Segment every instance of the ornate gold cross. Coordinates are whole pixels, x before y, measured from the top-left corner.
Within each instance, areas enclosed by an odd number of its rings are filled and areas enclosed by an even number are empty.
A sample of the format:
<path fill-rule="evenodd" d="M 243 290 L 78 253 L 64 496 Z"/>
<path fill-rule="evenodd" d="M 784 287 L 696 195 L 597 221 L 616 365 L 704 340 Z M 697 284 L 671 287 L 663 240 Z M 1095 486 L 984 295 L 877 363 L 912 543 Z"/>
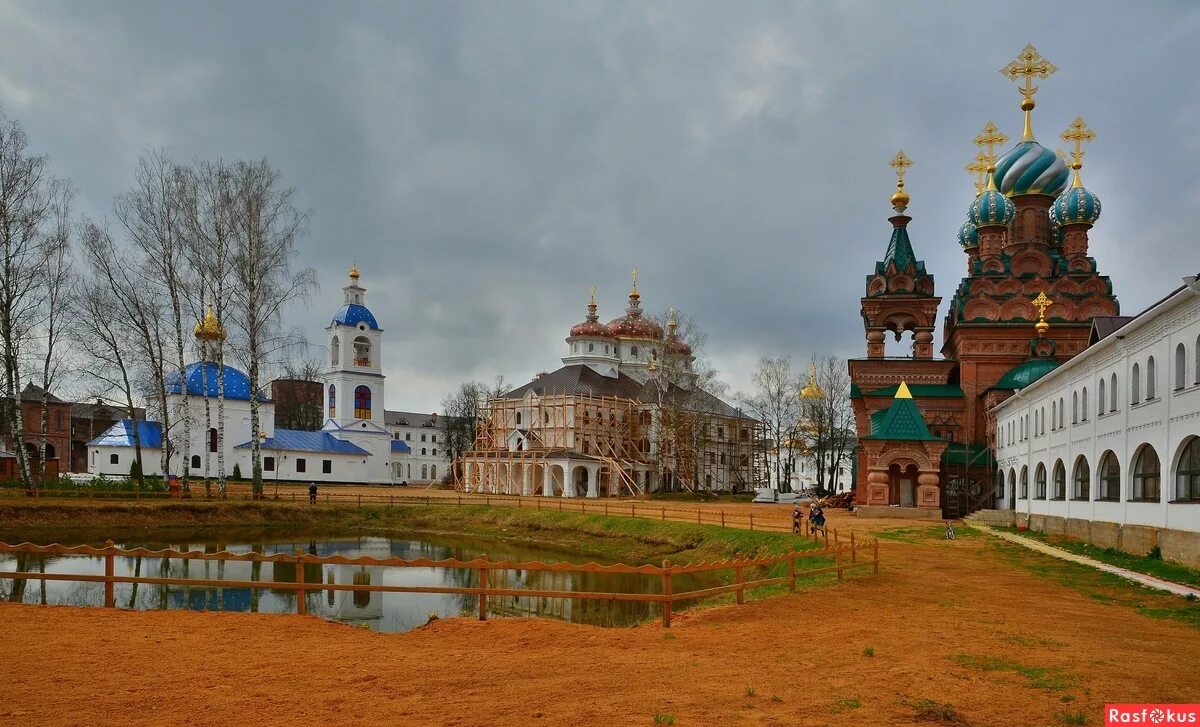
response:
<path fill-rule="evenodd" d="M 903 178 L 907 170 L 912 165 L 912 161 L 901 149 L 889 163 L 889 166 L 893 168 L 896 172 L 898 180 L 897 187 L 903 187 Z"/>
<path fill-rule="evenodd" d="M 1071 154 L 1071 167 L 1077 171 L 1082 165 L 1082 159 L 1085 153 L 1082 148 L 1083 144 L 1093 141 L 1096 137 L 1095 132 L 1089 128 L 1081 117 L 1076 117 L 1075 121 L 1059 137 L 1069 144 L 1073 144 L 1074 148 Z"/>
<path fill-rule="evenodd" d="M 595 304 L 595 297 L 596 287 L 593 283 L 590 287 L 590 293 L 591 295 L 590 300 L 590 304 Z"/>
<path fill-rule="evenodd" d="M 1003 144 L 1008 140 L 1008 137 L 1000 131 L 992 121 L 988 121 L 982 131 L 973 140 L 974 144 L 982 149 L 986 146 L 986 157 L 989 163 L 994 163 L 996 159 L 995 146 Z"/>
<path fill-rule="evenodd" d="M 631 274 L 633 287 L 632 288 L 632 292 L 637 292 L 637 281 L 639 273 L 638 269 L 634 268 Z"/>
<path fill-rule="evenodd" d="M 976 178 L 974 184 L 976 189 L 977 197 L 982 194 L 985 189 L 985 176 L 991 165 L 987 154 L 979 151 L 974 160 L 965 167 L 966 171 Z"/>
<path fill-rule="evenodd" d="M 1045 312 L 1047 308 L 1053 305 L 1053 301 L 1045 295 L 1044 291 L 1038 293 L 1038 295 L 1032 302 L 1033 306 L 1039 310 L 1039 322 L 1045 322 Z"/>
<path fill-rule="evenodd" d="M 1025 99 L 1032 100 L 1038 89 L 1033 83 L 1033 78 L 1045 79 L 1054 74 L 1058 68 L 1042 57 L 1032 44 L 1028 44 L 1015 59 L 1002 68 L 999 72 L 1016 82 L 1020 77 L 1024 77 L 1024 88 L 1018 88 Z"/>

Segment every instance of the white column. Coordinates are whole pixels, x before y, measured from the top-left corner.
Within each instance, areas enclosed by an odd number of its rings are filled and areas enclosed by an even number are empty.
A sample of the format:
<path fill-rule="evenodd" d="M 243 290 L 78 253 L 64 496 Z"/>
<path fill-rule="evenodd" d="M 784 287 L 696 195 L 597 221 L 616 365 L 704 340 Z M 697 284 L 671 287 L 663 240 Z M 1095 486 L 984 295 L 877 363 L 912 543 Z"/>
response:
<path fill-rule="evenodd" d="M 553 468 L 548 463 L 543 470 L 543 496 L 548 497 L 553 497 Z"/>
<path fill-rule="evenodd" d="M 589 498 L 598 498 L 598 479 L 599 467 L 588 467 L 587 469 L 589 477 L 588 483 L 587 496 Z"/>
<path fill-rule="evenodd" d="M 564 497 L 572 498 L 576 496 L 576 489 L 574 472 L 575 468 L 573 466 L 569 466 L 564 469 Z"/>
<path fill-rule="evenodd" d="M 471 479 L 474 469 L 474 464 L 470 462 L 464 461 L 463 466 L 463 472 L 464 486 L 463 491 L 468 493 L 471 492 Z"/>
<path fill-rule="evenodd" d="M 522 496 L 528 496 L 532 495 L 533 489 L 533 480 L 535 467 L 531 464 L 525 466 L 525 470 L 523 478 Z"/>

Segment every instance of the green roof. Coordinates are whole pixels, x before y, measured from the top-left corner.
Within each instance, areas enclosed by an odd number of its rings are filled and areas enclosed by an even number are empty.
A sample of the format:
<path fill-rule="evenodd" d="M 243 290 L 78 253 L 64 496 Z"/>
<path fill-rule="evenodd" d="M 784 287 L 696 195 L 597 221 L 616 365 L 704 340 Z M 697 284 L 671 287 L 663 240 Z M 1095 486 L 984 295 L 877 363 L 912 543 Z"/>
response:
<path fill-rule="evenodd" d="M 1016 390 L 1025 388 L 1059 366 L 1053 358 L 1032 358 L 1006 372 L 992 388 Z"/>
<path fill-rule="evenodd" d="M 907 271 L 911 268 L 915 274 L 925 274 L 925 267 L 923 262 L 916 259 L 906 228 L 902 226 L 895 226 L 893 230 L 886 253 L 883 260 L 877 263 L 876 270 L 877 274 L 884 274 L 889 263 L 894 263 L 897 271 Z"/>
<path fill-rule="evenodd" d="M 939 439 L 931 434 L 920 411 L 911 397 L 896 397 L 889 408 L 875 413 L 871 418 L 872 425 L 869 439 L 879 440 L 926 441 L 935 441 Z"/>
<path fill-rule="evenodd" d="M 984 466 L 995 468 L 996 463 L 991 450 L 986 444 L 978 444 L 951 442 L 943 453 L 942 462 L 949 465 Z"/>
<path fill-rule="evenodd" d="M 908 384 L 908 388 L 914 398 L 935 398 L 939 397 L 960 398 L 964 396 L 962 389 L 957 385 L 949 384 Z M 898 384 L 867 392 L 865 396 L 885 396 L 894 397 L 899 388 Z"/>

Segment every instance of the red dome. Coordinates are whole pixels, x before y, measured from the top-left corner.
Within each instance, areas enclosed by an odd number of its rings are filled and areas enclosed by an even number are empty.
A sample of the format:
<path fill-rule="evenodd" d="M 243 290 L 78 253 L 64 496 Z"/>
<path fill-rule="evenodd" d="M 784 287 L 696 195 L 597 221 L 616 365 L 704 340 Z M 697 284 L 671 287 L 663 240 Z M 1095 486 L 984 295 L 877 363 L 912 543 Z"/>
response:
<path fill-rule="evenodd" d="M 686 343 L 681 340 L 672 332 L 668 337 L 665 344 L 665 350 L 667 354 L 691 356 L 693 352 L 692 348 Z"/>
<path fill-rule="evenodd" d="M 613 336 L 621 338 L 633 338 L 659 341 L 663 339 L 663 328 L 653 321 L 643 317 L 640 310 L 630 310 L 625 316 L 615 319 L 608 324 L 608 328 Z"/>
<path fill-rule="evenodd" d="M 570 330 L 570 337 L 599 337 L 613 339 L 616 337 L 607 326 L 596 321 L 588 320 L 573 326 Z"/>

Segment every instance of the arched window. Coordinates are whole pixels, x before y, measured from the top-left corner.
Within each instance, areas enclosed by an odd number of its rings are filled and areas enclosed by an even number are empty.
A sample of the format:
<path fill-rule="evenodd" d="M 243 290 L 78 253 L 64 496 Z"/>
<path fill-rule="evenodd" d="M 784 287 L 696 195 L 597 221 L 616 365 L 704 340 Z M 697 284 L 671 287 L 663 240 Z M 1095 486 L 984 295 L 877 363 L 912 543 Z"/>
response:
<path fill-rule="evenodd" d="M 1102 416 L 1105 412 L 1106 396 L 1106 382 L 1104 377 L 1101 377 L 1098 386 L 1098 416 Z"/>
<path fill-rule="evenodd" d="M 1118 392 L 1117 387 L 1117 378 L 1116 373 L 1112 373 L 1110 381 L 1110 412 L 1115 412 L 1117 409 Z"/>
<path fill-rule="evenodd" d="M 1185 387 L 1186 377 L 1186 349 L 1183 343 L 1179 343 L 1176 348 L 1175 363 L 1175 374 L 1174 378 L 1175 384 L 1174 388 L 1179 391 Z"/>
<path fill-rule="evenodd" d="M 436 479 L 437 475 L 437 465 L 430 465 L 430 479 Z"/>
<path fill-rule="evenodd" d="M 1057 415 L 1057 402 L 1052 401 L 1051 420 L 1051 429 L 1052 431 L 1056 429 L 1058 424 Z"/>
<path fill-rule="evenodd" d="M 371 391 L 366 385 L 360 385 L 354 389 L 354 416 L 358 419 L 370 419 L 372 410 Z"/>
<path fill-rule="evenodd" d="M 1200 335 L 1198 335 L 1195 343 L 1194 352 L 1195 356 L 1194 367 L 1194 383 L 1200 386 Z"/>
<path fill-rule="evenodd" d="M 1078 392 L 1073 392 L 1072 399 L 1072 424 L 1079 422 L 1078 414 L 1079 416 L 1079 397 Z"/>
<path fill-rule="evenodd" d="M 1066 477 L 1065 466 L 1061 460 L 1057 460 L 1054 466 L 1053 473 L 1053 499 L 1058 500 L 1066 499 Z"/>
<path fill-rule="evenodd" d="M 1047 489 L 1047 474 L 1044 464 L 1038 463 L 1035 475 L 1035 492 L 1034 499 L 1046 499 Z"/>
<path fill-rule="evenodd" d="M 1155 358 L 1152 356 L 1148 358 L 1146 370 L 1146 400 L 1153 400 L 1156 395 L 1156 371 Z"/>
<path fill-rule="evenodd" d="M 1046 420 L 1044 406 L 1040 410 L 1040 427 L 1039 431 L 1043 436 L 1045 433 L 1045 426 Z"/>
<path fill-rule="evenodd" d="M 336 366 L 339 364 L 340 356 L 340 342 L 339 337 L 335 335 L 331 340 L 331 344 L 330 348 L 331 352 L 331 366 Z"/>
<path fill-rule="evenodd" d="M 191 469 L 196 470 L 200 469 L 201 465 L 201 457 L 198 455 L 192 455 L 191 460 Z"/>
<path fill-rule="evenodd" d="M 1098 480 L 1099 488 L 1097 500 L 1110 501 L 1119 501 L 1121 488 L 1120 464 L 1112 451 L 1106 451 L 1101 458 L 1098 470 Z"/>
<path fill-rule="evenodd" d="M 1088 402 L 1089 400 L 1087 387 L 1083 387 L 1082 391 L 1081 400 L 1082 405 L 1081 410 L 1081 417 L 1082 421 L 1086 422 L 1089 416 L 1088 409 Z"/>
<path fill-rule="evenodd" d="M 1025 417 L 1021 417 L 1018 419 L 1019 429 L 1019 440 L 1023 441 L 1025 437 Z"/>
<path fill-rule="evenodd" d="M 428 479 L 428 465 L 422 465 L 421 479 L 424 480 Z"/>
<path fill-rule="evenodd" d="M 1065 426 L 1065 405 L 1064 398 L 1060 397 L 1058 401 L 1058 408 L 1059 412 L 1058 423 L 1058 428 L 1061 429 Z"/>
<path fill-rule="evenodd" d="M 1131 500 L 1156 502 L 1160 500 L 1160 465 L 1158 455 L 1152 446 L 1144 445 L 1137 453 L 1133 466 L 1133 486 Z"/>
<path fill-rule="evenodd" d="M 329 418 L 336 418 L 336 390 L 335 385 L 331 384 L 328 390 L 328 414 Z"/>
<path fill-rule="evenodd" d="M 1200 437 L 1193 436 L 1189 439 L 1180 456 L 1176 469 L 1176 500 L 1183 501 L 1191 501 L 1200 500 Z"/>
<path fill-rule="evenodd" d="M 1130 384 L 1131 388 L 1131 404 L 1135 405 L 1140 403 L 1140 371 L 1139 364 L 1134 363 L 1131 372 L 1131 380 Z"/>
<path fill-rule="evenodd" d="M 1027 466 L 1023 466 L 1020 475 L 1020 499 L 1028 499 L 1029 489 L 1028 470 Z"/>
<path fill-rule="evenodd" d="M 1008 476 L 1008 490 L 1015 494 L 1016 488 L 1016 473 L 1014 469 L 1010 469 Z M 999 493 L 998 497 L 1003 498 L 1004 494 L 1003 490 Z"/>
<path fill-rule="evenodd" d="M 209 452 L 214 453 L 218 451 L 218 430 L 215 428 L 210 428 L 208 432 L 208 438 Z"/>
<path fill-rule="evenodd" d="M 632 346 L 630 350 L 630 354 L 633 358 L 638 356 L 638 349 L 636 346 Z"/>
<path fill-rule="evenodd" d="M 52 443 L 46 443 L 44 452 L 44 456 L 46 460 L 56 459 L 56 449 Z"/>
<path fill-rule="evenodd" d="M 518 426 L 522 424 L 522 414 L 519 410 L 515 414 L 515 422 Z"/>
<path fill-rule="evenodd" d="M 364 336 L 358 336 L 353 340 L 354 360 L 354 365 L 361 367 L 371 367 L 371 344 L 369 339 Z"/>
<path fill-rule="evenodd" d="M 1086 458 L 1081 454 L 1077 459 L 1074 466 L 1072 499 L 1079 500 L 1090 500 L 1090 469 Z"/>

